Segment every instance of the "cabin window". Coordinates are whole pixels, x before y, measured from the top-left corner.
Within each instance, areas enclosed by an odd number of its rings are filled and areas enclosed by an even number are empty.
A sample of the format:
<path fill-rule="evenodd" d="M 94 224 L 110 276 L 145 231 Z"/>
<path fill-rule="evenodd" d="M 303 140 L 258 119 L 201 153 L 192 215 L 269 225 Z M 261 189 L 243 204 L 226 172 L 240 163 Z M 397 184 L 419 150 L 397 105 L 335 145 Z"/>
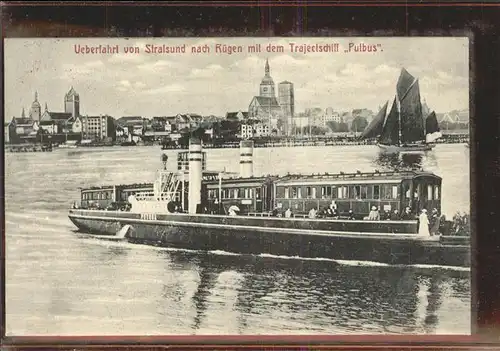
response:
<path fill-rule="evenodd" d="M 343 199 L 343 198 L 347 198 L 347 186 L 339 186 L 338 189 L 338 198 Z"/>
<path fill-rule="evenodd" d="M 439 186 L 435 185 L 437 186 L 434 186 L 434 198 L 435 200 L 439 200 Z"/>
<path fill-rule="evenodd" d="M 285 193 L 284 198 L 288 199 L 289 197 L 290 199 L 290 189 L 287 187 L 285 187 Z"/>
<path fill-rule="evenodd" d="M 329 197 L 331 197 L 332 193 L 332 188 L 330 187 L 326 187 L 326 186 L 321 188 L 321 195 L 323 199 Z"/>
<path fill-rule="evenodd" d="M 316 198 L 316 188 L 312 187 L 307 187 L 306 190 L 306 194 L 307 198 L 311 199 L 312 198 Z"/>
<path fill-rule="evenodd" d="M 367 186 L 361 186 L 360 191 L 360 198 L 362 199 L 366 199 L 367 197 Z"/>
<path fill-rule="evenodd" d="M 420 184 L 418 184 L 416 190 L 414 192 L 414 197 L 415 199 L 419 199 L 420 195 Z"/>
<path fill-rule="evenodd" d="M 261 188 L 256 188 L 255 191 L 255 197 L 256 199 L 260 199 L 261 197 Z M 286 188 L 285 189 L 286 191 Z"/>
<path fill-rule="evenodd" d="M 410 199 L 411 195 L 410 190 L 410 184 L 408 183 L 404 183 L 403 186 L 403 191 L 405 195 L 406 200 L 407 199 Z"/>
<path fill-rule="evenodd" d="M 398 199 L 399 195 L 398 190 L 398 186 L 394 185 L 392 187 L 392 198 L 394 199 Z"/>
<path fill-rule="evenodd" d="M 361 198 L 360 197 L 360 195 L 361 191 L 360 186 L 355 186 L 351 188 L 352 190 L 352 195 L 351 193 L 352 198 L 357 199 Z"/>
<path fill-rule="evenodd" d="M 244 190 L 244 198 L 246 199 L 250 198 L 250 189 L 246 188 Z"/>
<path fill-rule="evenodd" d="M 392 189 L 390 185 L 383 185 L 382 188 L 382 199 L 387 200 L 393 199 L 392 198 Z"/>
<path fill-rule="evenodd" d="M 433 196 L 433 189 L 432 185 L 428 185 L 427 188 L 427 198 L 428 200 L 432 200 Z"/>
<path fill-rule="evenodd" d="M 380 186 L 378 185 L 374 185 L 373 188 L 373 199 L 380 199 Z"/>
<path fill-rule="evenodd" d="M 238 191 L 239 193 L 238 189 L 233 189 L 233 198 L 236 199 L 238 198 Z"/>
<path fill-rule="evenodd" d="M 291 189 L 291 198 L 296 199 L 298 198 L 298 190 L 301 188 L 293 187 Z"/>
<path fill-rule="evenodd" d="M 297 189 L 297 198 L 300 198 L 298 199 L 302 198 L 302 189 L 303 188 L 299 187 Z"/>

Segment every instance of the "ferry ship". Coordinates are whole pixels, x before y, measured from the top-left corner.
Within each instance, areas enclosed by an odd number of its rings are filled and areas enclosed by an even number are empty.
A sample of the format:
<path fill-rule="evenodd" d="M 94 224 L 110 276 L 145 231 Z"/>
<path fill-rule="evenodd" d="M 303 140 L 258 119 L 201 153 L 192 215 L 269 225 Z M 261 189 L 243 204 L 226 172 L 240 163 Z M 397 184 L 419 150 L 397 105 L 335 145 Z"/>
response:
<path fill-rule="evenodd" d="M 433 173 L 417 171 L 369 172 L 273 176 L 253 176 L 253 141 L 245 140 L 240 143 L 240 174 L 206 170 L 206 156 L 200 140 L 191 138 L 188 152 L 179 152 L 177 170 L 167 171 L 167 157 L 163 154 L 163 168 L 159 170 L 155 182 L 150 184 L 116 185 L 81 189 L 81 202 L 69 210 L 69 218 L 81 232 L 99 235 L 107 235 L 132 242 L 195 250 L 219 250 L 244 254 L 260 254 L 377 262 L 392 264 L 419 264 L 469 267 L 470 263 L 470 237 L 453 235 L 448 221 L 433 235 L 421 235 L 416 214 L 425 209 L 441 209 L 441 178 Z M 410 207 L 414 213 L 411 218 L 368 219 L 374 207 L 383 211 L 403 213 L 406 207 Z"/>

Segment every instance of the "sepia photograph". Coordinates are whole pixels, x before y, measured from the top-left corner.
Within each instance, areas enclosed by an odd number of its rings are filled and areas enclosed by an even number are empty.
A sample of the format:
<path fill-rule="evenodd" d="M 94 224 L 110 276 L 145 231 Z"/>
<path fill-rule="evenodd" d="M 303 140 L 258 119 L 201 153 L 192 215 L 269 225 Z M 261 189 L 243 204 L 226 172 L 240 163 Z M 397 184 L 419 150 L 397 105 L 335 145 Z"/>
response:
<path fill-rule="evenodd" d="M 6 336 L 149 335 L 314 335 L 376 334 L 471 335 L 471 228 L 469 56 L 469 37 L 356 37 L 10 38 L 4 39 L 5 259 Z"/>

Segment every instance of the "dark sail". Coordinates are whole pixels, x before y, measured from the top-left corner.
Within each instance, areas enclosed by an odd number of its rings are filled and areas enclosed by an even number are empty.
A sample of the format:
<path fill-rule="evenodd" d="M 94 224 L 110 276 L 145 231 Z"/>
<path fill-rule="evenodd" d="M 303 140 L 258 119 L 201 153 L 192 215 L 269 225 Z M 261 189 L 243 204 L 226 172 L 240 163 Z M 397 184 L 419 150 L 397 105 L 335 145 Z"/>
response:
<path fill-rule="evenodd" d="M 425 140 L 424 124 L 424 120 L 422 116 L 422 107 L 420 97 L 419 84 L 417 79 L 409 88 L 406 94 L 399 96 L 400 102 L 401 137 L 401 141 L 403 144 L 416 142 Z"/>
<path fill-rule="evenodd" d="M 406 69 L 402 68 L 397 84 L 397 89 L 396 87 L 397 94 L 397 98 L 401 101 L 403 98 L 407 93 L 413 83 L 414 83 L 415 79 Z"/>
<path fill-rule="evenodd" d="M 360 139 L 364 139 L 378 137 L 382 132 L 388 105 L 388 102 L 386 102 L 379 112 L 364 130 L 360 137 Z"/>
<path fill-rule="evenodd" d="M 441 137 L 442 137 L 436 115 L 434 111 L 426 117 L 426 141 L 427 143 L 431 143 Z"/>
<path fill-rule="evenodd" d="M 437 132 L 441 131 L 440 130 L 435 112 L 434 111 L 428 115 L 426 119 L 426 134 L 431 134 Z"/>
<path fill-rule="evenodd" d="M 379 139 L 379 143 L 386 145 L 399 145 L 399 117 L 396 97 L 395 97 L 390 111 L 387 117 L 381 134 Z"/>

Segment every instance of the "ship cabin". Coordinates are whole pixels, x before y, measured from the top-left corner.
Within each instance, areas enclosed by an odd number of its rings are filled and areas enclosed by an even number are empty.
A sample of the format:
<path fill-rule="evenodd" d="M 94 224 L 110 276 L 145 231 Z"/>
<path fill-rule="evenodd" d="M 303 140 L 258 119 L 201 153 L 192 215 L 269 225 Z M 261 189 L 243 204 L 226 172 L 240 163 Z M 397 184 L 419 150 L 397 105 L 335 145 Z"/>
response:
<path fill-rule="evenodd" d="M 359 172 L 353 173 L 298 175 L 286 175 L 275 182 L 275 207 L 285 212 L 289 207 L 295 217 L 305 217 L 313 207 L 319 212 L 325 209 L 335 200 L 339 218 L 347 217 L 352 209 L 355 219 L 366 219 L 372 207 L 376 205 L 381 215 L 386 211 L 392 212 L 397 209 L 401 215 L 405 207 L 410 207 L 412 214 L 415 218 L 424 207 L 429 211 L 435 208 L 441 211 L 441 178 L 431 173 L 411 171 L 378 172 Z"/>
<path fill-rule="evenodd" d="M 278 177 L 268 176 L 260 177 L 241 178 L 237 177 L 233 178 L 223 178 L 203 181 L 203 190 L 202 203 L 205 203 L 208 211 L 213 214 L 228 214 L 228 211 L 231 206 L 237 206 L 239 210 L 239 215 L 247 215 L 259 213 L 268 213 L 272 210 L 273 204 L 273 181 Z"/>
<path fill-rule="evenodd" d="M 144 183 L 142 184 L 116 185 L 93 187 L 81 189 L 81 201 L 79 207 L 85 209 L 105 209 L 109 208 L 114 209 L 126 208 L 129 196 L 140 192 L 151 191 L 153 190 L 153 183 Z"/>

